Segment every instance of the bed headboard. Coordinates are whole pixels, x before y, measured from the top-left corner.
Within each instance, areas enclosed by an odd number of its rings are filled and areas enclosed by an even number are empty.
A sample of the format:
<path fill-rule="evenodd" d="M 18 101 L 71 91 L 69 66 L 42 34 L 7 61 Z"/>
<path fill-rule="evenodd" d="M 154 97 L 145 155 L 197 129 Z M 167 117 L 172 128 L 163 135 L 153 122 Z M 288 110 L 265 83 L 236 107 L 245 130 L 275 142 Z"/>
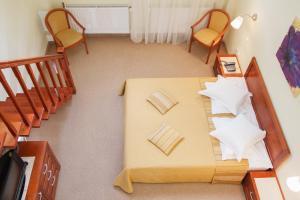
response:
<path fill-rule="evenodd" d="M 265 140 L 266 146 L 272 162 L 274 168 L 276 168 L 290 155 L 290 151 L 286 141 L 278 119 L 274 108 L 269 95 L 267 89 L 260 71 L 255 57 L 253 57 L 244 76 L 249 90 L 253 95 L 252 99 L 252 103 L 256 114 L 257 119 L 261 129 L 266 130 L 267 134 Z"/>

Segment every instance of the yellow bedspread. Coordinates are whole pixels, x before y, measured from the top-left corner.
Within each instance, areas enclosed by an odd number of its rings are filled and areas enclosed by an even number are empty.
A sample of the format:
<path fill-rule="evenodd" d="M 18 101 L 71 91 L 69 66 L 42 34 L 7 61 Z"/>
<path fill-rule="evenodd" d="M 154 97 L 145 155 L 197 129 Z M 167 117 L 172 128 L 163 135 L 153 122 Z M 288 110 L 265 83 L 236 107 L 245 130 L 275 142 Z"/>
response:
<path fill-rule="evenodd" d="M 212 182 L 216 169 L 215 158 L 212 143 L 210 138 L 207 117 L 201 96 L 196 93 L 200 88 L 200 78 L 152 78 L 148 79 L 131 79 L 126 81 L 125 92 L 125 99 L 124 164 L 123 169 L 115 181 L 115 186 L 119 186 L 125 191 L 129 193 L 133 192 L 132 182 L 151 183 L 197 182 Z M 163 122 L 167 123 L 179 132 L 185 139 L 174 150 L 168 157 L 152 144 L 147 141 L 147 137 L 160 126 Z M 151 93 L 161 89 L 171 94 L 179 103 L 167 113 L 162 116 L 146 99 Z"/>

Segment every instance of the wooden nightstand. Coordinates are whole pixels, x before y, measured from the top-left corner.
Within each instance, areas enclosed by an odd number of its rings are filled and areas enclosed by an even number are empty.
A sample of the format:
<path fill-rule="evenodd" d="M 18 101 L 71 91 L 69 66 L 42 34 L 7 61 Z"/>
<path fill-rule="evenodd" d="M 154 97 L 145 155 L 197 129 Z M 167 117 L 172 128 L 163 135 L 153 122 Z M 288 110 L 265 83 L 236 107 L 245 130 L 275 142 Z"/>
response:
<path fill-rule="evenodd" d="M 241 77 L 243 76 L 238 59 L 236 55 L 234 54 L 220 55 L 220 54 L 216 56 L 215 63 L 213 67 L 213 68 L 215 75 L 215 76 L 220 75 L 221 75 L 224 77 Z M 232 72 L 227 71 L 227 70 L 224 65 L 224 61 L 227 62 L 235 62 L 236 71 Z"/>
<path fill-rule="evenodd" d="M 245 178 L 242 183 L 245 195 L 247 200 L 284 200 L 284 197 L 277 178 L 275 171 L 271 170 L 272 171 L 252 171 L 248 172 Z"/>

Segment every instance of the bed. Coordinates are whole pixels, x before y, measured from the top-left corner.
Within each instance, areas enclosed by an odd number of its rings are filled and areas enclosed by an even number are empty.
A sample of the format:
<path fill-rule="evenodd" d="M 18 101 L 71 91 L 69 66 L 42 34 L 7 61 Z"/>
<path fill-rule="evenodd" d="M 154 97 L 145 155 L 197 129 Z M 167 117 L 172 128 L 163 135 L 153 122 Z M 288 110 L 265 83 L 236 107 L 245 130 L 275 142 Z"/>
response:
<path fill-rule="evenodd" d="M 202 182 L 213 183 L 232 183 L 239 184 L 250 169 L 248 160 L 243 160 L 239 162 L 235 160 L 229 160 L 223 161 L 220 157 L 220 150 L 219 141 L 211 137 L 208 133 L 215 128 L 211 122 L 210 101 L 197 94 L 197 91 L 204 88 L 203 83 L 208 81 L 213 82 L 217 78 L 162 78 L 130 79 L 126 81 L 123 92 L 125 101 L 124 150 L 124 165 L 114 184 L 128 193 L 133 193 L 133 182 L 148 183 Z M 273 164 L 276 168 L 289 154 L 289 151 L 273 108 L 267 93 L 262 94 L 257 88 L 262 88 L 262 85 L 257 85 L 257 77 L 262 80 L 256 61 L 253 59 L 245 76 L 248 88 L 253 94 L 252 102 L 259 125 L 269 133 L 265 140 L 268 151 Z M 184 139 L 168 157 L 146 140 L 149 134 L 155 130 L 162 122 L 167 122 L 172 126 L 176 126 L 176 129 L 184 135 Z M 158 89 L 162 89 L 167 91 L 177 98 L 179 104 L 169 111 L 167 115 L 160 115 L 145 99 L 153 92 Z M 265 87 L 263 81 L 258 82 Z M 265 120 L 267 114 L 269 120 Z M 256 170 L 252 166 L 251 170 Z"/>

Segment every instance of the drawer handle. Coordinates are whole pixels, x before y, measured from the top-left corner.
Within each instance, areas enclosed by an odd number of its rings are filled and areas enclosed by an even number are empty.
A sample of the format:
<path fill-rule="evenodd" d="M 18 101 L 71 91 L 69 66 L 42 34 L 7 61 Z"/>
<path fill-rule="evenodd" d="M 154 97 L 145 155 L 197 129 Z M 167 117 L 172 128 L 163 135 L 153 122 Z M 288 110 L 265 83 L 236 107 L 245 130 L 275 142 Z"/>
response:
<path fill-rule="evenodd" d="M 250 191 L 250 196 L 251 200 L 254 200 L 253 195 L 252 197 L 253 193 L 254 192 Z"/>
<path fill-rule="evenodd" d="M 53 180 L 51 184 L 51 186 L 54 186 L 55 180 L 56 182 L 56 177 L 54 175 L 52 178 Z"/>
<path fill-rule="evenodd" d="M 50 170 L 47 172 L 49 173 L 48 178 L 48 182 L 50 180 L 52 175 L 52 171 Z"/>
<path fill-rule="evenodd" d="M 43 167 L 44 168 L 43 171 L 43 175 L 45 175 L 47 171 L 48 167 L 47 163 L 46 165 L 45 163 Z"/>
<path fill-rule="evenodd" d="M 40 200 L 42 200 L 42 195 L 43 197 L 42 192 L 40 192 L 38 193 L 39 199 Z"/>

